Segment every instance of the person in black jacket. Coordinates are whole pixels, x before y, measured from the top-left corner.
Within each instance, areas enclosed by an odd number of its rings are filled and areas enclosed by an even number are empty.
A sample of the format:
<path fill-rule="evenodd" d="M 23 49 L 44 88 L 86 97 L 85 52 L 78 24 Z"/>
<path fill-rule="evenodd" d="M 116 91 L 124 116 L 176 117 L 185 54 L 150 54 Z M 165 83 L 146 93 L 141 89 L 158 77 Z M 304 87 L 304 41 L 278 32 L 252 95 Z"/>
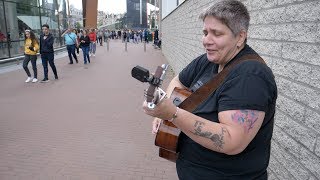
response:
<path fill-rule="evenodd" d="M 42 31 L 44 33 L 40 35 L 40 51 L 42 62 L 42 63 L 44 70 L 44 79 L 40 82 L 47 82 L 49 81 L 48 76 L 48 61 L 50 65 L 54 74 L 56 81 L 58 78 L 57 71 L 54 62 L 54 50 L 53 48 L 54 38 L 50 32 L 49 34 L 49 27 L 47 24 L 43 24 L 45 25 L 42 25 Z"/>
<path fill-rule="evenodd" d="M 89 50 L 90 43 L 90 39 L 88 35 L 86 34 L 88 34 L 88 30 L 83 30 L 83 34 L 80 38 L 80 46 L 83 52 L 84 62 L 84 64 L 87 64 L 87 58 L 89 63 L 90 63 Z"/>
<path fill-rule="evenodd" d="M 157 28 L 154 32 L 154 45 L 157 45 L 159 40 L 159 32 Z"/>

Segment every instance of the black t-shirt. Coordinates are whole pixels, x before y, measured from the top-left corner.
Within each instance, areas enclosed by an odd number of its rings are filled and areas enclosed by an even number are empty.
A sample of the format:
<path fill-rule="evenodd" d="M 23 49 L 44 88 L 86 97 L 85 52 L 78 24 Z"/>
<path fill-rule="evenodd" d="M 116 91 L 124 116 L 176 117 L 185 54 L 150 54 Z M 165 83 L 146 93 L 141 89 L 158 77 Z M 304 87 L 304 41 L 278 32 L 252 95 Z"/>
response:
<path fill-rule="evenodd" d="M 264 111 L 266 114 L 262 125 L 257 134 L 244 151 L 236 155 L 228 155 L 221 153 L 215 152 L 204 147 L 195 142 L 183 133 L 180 134 L 179 141 L 179 149 L 180 153 L 176 165 L 179 178 L 185 180 L 194 180 L 243 179 L 247 180 L 254 179 L 267 179 L 267 167 L 269 162 L 270 152 L 270 145 L 273 128 L 276 98 L 277 98 L 277 90 L 276 85 L 272 71 L 266 65 L 256 61 L 249 60 L 236 65 L 230 72 L 223 82 L 214 93 L 210 95 L 207 99 L 194 110 L 193 113 L 208 120 L 219 123 L 218 116 L 219 111 L 246 109 Z M 180 82 L 191 90 L 194 91 L 203 85 L 218 73 L 218 65 L 208 61 L 206 54 L 204 54 L 192 61 L 179 75 Z M 226 66 L 232 61 L 246 54 L 257 54 L 247 44 L 244 49 L 239 52 Z"/>

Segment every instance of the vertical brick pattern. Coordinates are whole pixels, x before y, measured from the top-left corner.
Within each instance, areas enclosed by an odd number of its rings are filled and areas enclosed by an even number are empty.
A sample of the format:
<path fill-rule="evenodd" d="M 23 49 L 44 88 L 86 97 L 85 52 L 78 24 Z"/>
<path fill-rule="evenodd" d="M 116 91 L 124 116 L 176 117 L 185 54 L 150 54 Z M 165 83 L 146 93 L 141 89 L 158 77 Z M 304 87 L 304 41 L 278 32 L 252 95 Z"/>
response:
<path fill-rule="evenodd" d="M 300 180 L 320 178 L 320 0 L 241 0 L 247 7 L 251 16 L 249 32 L 248 44 L 252 47 L 264 58 L 275 74 L 279 92 L 277 106 L 277 110 L 272 145 L 272 151 L 269 168 L 269 178 L 277 180 L 284 179 L 296 179 Z M 219 0 L 187 0 L 176 9 L 162 21 L 162 36 L 163 44 L 162 52 L 174 70 L 177 74 L 189 63 L 196 57 L 205 52 L 201 42 L 202 34 L 202 23 L 198 18 L 200 12 L 207 7 Z"/>

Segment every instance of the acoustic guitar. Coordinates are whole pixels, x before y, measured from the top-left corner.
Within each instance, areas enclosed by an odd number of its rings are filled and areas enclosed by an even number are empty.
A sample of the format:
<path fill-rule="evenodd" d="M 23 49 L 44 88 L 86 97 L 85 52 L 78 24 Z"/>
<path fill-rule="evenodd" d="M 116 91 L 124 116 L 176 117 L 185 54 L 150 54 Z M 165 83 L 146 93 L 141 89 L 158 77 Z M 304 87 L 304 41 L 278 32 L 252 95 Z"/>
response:
<path fill-rule="evenodd" d="M 178 142 L 178 138 L 181 131 L 172 123 L 168 121 L 162 120 L 158 128 L 158 129 L 155 140 L 155 145 L 159 147 L 159 156 L 170 161 L 175 162 L 178 156 L 177 148 Z M 191 95 L 191 92 L 187 90 L 175 87 L 170 97 L 174 104 L 179 107 L 179 106 L 185 99 Z"/>
<path fill-rule="evenodd" d="M 153 108 L 167 95 L 160 87 L 165 76 L 166 71 L 168 66 L 164 65 L 162 66 L 158 66 L 154 74 L 155 75 L 151 75 L 148 70 L 140 66 L 134 67 L 131 72 L 132 77 L 142 82 L 147 82 L 150 84 L 148 88 L 145 93 L 146 100 L 149 108 Z M 173 123 L 163 120 L 162 121 L 158 128 L 157 134 L 155 140 L 155 145 L 159 147 L 159 156 L 173 162 L 175 162 L 177 158 L 177 148 L 178 138 L 180 131 Z M 191 95 L 191 92 L 187 90 L 176 88 L 175 87 L 170 97 L 175 105 L 179 107 L 179 106 L 185 99 Z"/>

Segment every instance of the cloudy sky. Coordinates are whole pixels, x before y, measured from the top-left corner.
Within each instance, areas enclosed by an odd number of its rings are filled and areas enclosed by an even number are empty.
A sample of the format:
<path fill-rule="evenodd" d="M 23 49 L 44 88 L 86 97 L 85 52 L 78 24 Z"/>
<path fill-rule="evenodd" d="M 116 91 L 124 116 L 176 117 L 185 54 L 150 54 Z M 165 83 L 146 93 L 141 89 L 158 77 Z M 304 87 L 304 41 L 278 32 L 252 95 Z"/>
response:
<path fill-rule="evenodd" d="M 122 13 L 126 12 L 126 0 L 98 0 L 98 10 L 110 13 Z M 69 0 L 70 5 L 74 5 L 77 9 L 82 9 L 82 0 Z"/>

